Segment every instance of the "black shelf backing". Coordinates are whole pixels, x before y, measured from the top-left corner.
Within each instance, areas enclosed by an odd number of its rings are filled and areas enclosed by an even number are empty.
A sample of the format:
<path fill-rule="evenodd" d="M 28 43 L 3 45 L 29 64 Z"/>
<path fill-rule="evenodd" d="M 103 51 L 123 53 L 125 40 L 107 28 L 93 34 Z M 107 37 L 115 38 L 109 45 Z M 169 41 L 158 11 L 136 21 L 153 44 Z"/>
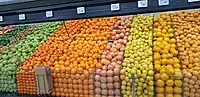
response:
<path fill-rule="evenodd" d="M 87 0 L 87 3 L 86 1 L 82 2 L 78 2 L 66 4 L 59 4 L 55 5 L 47 6 L 32 8 L 16 10 L 3 12 L 0 12 L 0 15 L 2 15 L 4 19 L 4 21 L 0 23 L 0 25 L 19 24 L 35 23 L 52 21 L 71 20 L 88 18 L 105 17 L 111 16 L 126 15 L 130 15 L 146 13 L 159 12 L 169 11 L 180 10 L 189 9 L 200 8 L 200 2 L 198 2 L 188 3 L 187 0 L 170 0 L 170 4 L 166 6 L 159 6 L 157 0 L 149 0 L 147 8 L 138 8 L 137 2 L 122 2 L 118 0 Z M 110 9 L 110 4 L 115 3 L 117 2 L 121 2 L 120 5 L 120 9 L 121 10 L 112 12 Z M 86 10 L 86 14 L 78 14 L 77 15 L 76 8 L 80 6 L 84 6 Z M 52 18 L 47 18 L 45 17 L 45 13 L 48 9 L 49 10 L 53 11 L 54 15 Z M 18 15 L 20 14 L 22 13 L 26 14 L 26 20 L 21 21 L 18 19 Z"/>

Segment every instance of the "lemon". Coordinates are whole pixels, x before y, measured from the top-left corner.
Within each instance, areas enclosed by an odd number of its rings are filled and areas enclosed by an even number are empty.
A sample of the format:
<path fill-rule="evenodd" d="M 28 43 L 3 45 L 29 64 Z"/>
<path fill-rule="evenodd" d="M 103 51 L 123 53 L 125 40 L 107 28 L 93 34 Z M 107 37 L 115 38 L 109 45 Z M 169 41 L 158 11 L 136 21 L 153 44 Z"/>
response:
<path fill-rule="evenodd" d="M 166 97 L 174 97 L 173 94 L 166 94 Z"/>
<path fill-rule="evenodd" d="M 139 91 L 136 92 L 137 96 L 141 96 L 139 95 L 143 94 Z"/>
<path fill-rule="evenodd" d="M 167 37 L 163 39 L 165 40 L 164 41 L 170 42 L 168 41 L 171 40 Z"/>
<path fill-rule="evenodd" d="M 122 86 L 126 86 L 126 81 L 122 81 Z"/>
<path fill-rule="evenodd" d="M 169 29 L 168 30 L 169 33 L 173 33 L 174 30 L 171 28 Z"/>
<path fill-rule="evenodd" d="M 159 52 L 162 50 L 158 47 L 154 47 L 153 51 L 154 49 L 154 52 L 160 53 Z"/>
<path fill-rule="evenodd" d="M 161 65 L 161 62 L 159 60 L 155 60 L 154 63 L 156 65 Z"/>
<path fill-rule="evenodd" d="M 173 58 L 173 55 L 169 53 L 168 54 L 168 58 Z"/>
<path fill-rule="evenodd" d="M 174 85 L 174 81 L 172 80 L 167 80 L 166 83 L 167 86 L 173 86 Z"/>
<path fill-rule="evenodd" d="M 177 71 L 176 70 L 174 77 L 175 75 L 175 79 L 182 79 L 182 75 L 183 76 L 181 72 Z"/>
<path fill-rule="evenodd" d="M 174 97 L 183 97 L 179 94 L 175 94 Z"/>
<path fill-rule="evenodd" d="M 157 80 L 156 83 L 157 86 L 162 87 L 165 85 L 164 81 L 160 80 Z"/>
<path fill-rule="evenodd" d="M 173 65 L 174 64 L 174 60 L 172 59 L 168 59 L 168 64 Z"/>
<path fill-rule="evenodd" d="M 176 40 L 172 38 L 172 39 L 169 40 L 169 43 L 174 44 L 176 43 Z"/>
<path fill-rule="evenodd" d="M 169 33 L 169 37 L 172 38 L 174 37 L 174 34 L 173 33 Z"/>
<path fill-rule="evenodd" d="M 175 80 L 175 86 L 180 87 L 182 86 L 182 81 L 180 80 Z"/>
<path fill-rule="evenodd" d="M 160 71 L 161 69 L 161 65 L 157 65 L 157 63 L 154 68 L 156 69 L 154 70 Z"/>
<path fill-rule="evenodd" d="M 160 74 L 161 72 L 161 74 L 166 72 L 165 68 L 161 67 Z"/>
<path fill-rule="evenodd" d="M 156 32 L 156 37 L 161 37 L 162 35 L 160 31 Z"/>
<path fill-rule="evenodd" d="M 164 88 L 162 87 L 157 87 L 156 89 L 157 93 L 164 93 Z"/>
<path fill-rule="evenodd" d="M 176 71 L 172 68 L 171 68 L 167 70 L 167 74 L 169 75 L 173 75 L 175 72 Z"/>
<path fill-rule="evenodd" d="M 169 86 L 165 87 L 165 92 L 168 93 L 173 93 L 173 87 L 167 87 Z"/>
<path fill-rule="evenodd" d="M 178 94 L 182 93 L 182 88 L 178 87 L 174 87 L 174 93 Z"/>
<path fill-rule="evenodd" d="M 153 87 L 154 83 L 153 81 L 149 81 L 148 83 L 151 87 L 152 85 Z"/>
<path fill-rule="evenodd" d="M 161 80 L 166 81 L 170 78 L 169 77 L 166 73 L 162 73 L 164 74 L 161 74 Z"/>
<path fill-rule="evenodd" d="M 182 66 L 178 63 L 175 63 L 174 66 L 174 68 L 180 68 Z"/>
<path fill-rule="evenodd" d="M 154 53 L 154 60 L 160 60 L 161 59 L 161 55 L 158 53 Z"/>
<path fill-rule="evenodd" d="M 155 80 L 161 79 L 160 78 L 160 74 L 158 72 L 155 76 Z"/>
<path fill-rule="evenodd" d="M 160 44 L 158 47 L 161 49 L 163 49 L 165 45 L 164 44 Z"/>
<path fill-rule="evenodd" d="M 131 91 L 131 87 L 126 87 L 127 92 L 128 91 Z"/>
<path fill-rule="evenodd" d="M 157 94 L 157 96 L 155 97 L 165 97 L 164 94 Z"/>
<path fill-rule="evenodd" d="M 161 61 L 163 65 L 166 65 L 168 60 L 166 59 L 162 59 Z"/>
<path fill-rule="evenodd" d="M 122 90 L 125 90 L 126 88 L 125 84 L 124 86 L 123 84 L 121 87 Z"/>

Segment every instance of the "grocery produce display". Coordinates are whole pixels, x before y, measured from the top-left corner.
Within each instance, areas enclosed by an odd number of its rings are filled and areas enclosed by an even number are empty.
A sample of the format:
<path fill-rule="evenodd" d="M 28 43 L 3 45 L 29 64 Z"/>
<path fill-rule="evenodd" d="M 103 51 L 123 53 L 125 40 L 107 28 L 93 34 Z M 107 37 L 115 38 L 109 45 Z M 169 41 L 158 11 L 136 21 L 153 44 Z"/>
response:
<path fill-rule="evenodd" d="M 36 52 L 25 61 L 22 66 L 22 70 L 33 70 L 35 66 L 43 66 L 50 65 L 52 69 L 53 73 L 54 93 L 53 91 L 52 95 L 59 96 L 70 95 L 74 95 L 78 97 L 85 96 L 93 96 L 93 75 L 95 67 L 100 68 L 103 66 L 98 64 L 98 59 L 102 51 L 105 47 L 109 37 L 112 32 L 112 27 L 117 20 L 117 18 L 101 18 L 99 19 L 90 19 L 75 21 L 68 22 L 64 25 L 55 33 L 48 39 L 48 41 L 39 47 Z"/>
<path fill-rule="evenodd" d="M 38 94 L 37 89 L 36 79 L 35 74 L 33 71 L 28 71 L 30 72 L 17 72 L 16 76 L 17 80 L 16 78 L 17 82 L 17 92 L 20 94 L 27 94 L 31 95 L 30 94 L 34 95 Z"/>
<path fill-rule="evenodd" d="M 2 35 L 9 32 L 10 31 L 16 27 L 13 25 L 8 25 L 10 26 L 0 27 L 0 35 Z"/>
<path fill-rule="evenodd" d="M 156 74 L 155 73 L 156 87 L 157 97 L 181 97 L 182 89 L 182 75 L 180 62 L 178 58 L 178 52 L 176 48 L 176 41 L 174 35 L 174 31 L 172 27 L 172 21 L 170 15 L 171 14 L 161 14 L 161 15 L 154 17 L 154 41 L 154 63 Z"/>
<path fill-rule="evenodd" d="M 5 51 L 16 46 L 19 42 L 23 41 L 26 37 L 28 35 L 31 33 L 32 33 L 32 31 L 34 27 L 35 26 L 29 26 L 31 25 L 28 26 L 23 30 L 19 32 L 15 35 L 15 38 L 14 36 L 6 46 L 2 46 L 0 50 L 0 53 Z"/>
<path fill-rule="evenodd" d="M 183 71 L 182 71 L 184 75 L 183 83 L 184 97 L 200 97 L 200 12 L 178 12 L 171 15 L 177 41 L 177 44 L 180 55 L 180 60 L 182 64 Z"/>
<path fill-rule="evenodd" d="M 1 56 L 0 57 L 0 91 L 5 92 L 16 92 L 16 73 L 19 69 L 18 67 L 22 62 L 26 60 L 26 58 L 34 52 L 41 43 L 43 43 L 52 32 L 56 32 L 53 30 L 56 30 L 56 26 L 54 26 L 58 24 L 59 23 L 55 23 L 51 24 L 42 24 L 37 26 L 32 34 L 28 35 L 24 41 L 22 41 L 14 47 L 6 50 L 7 51 L 2 52 Z M 46 34 L 45 32 L 46 30 Z"/>
<path fill-rule="evenodd" d="M 16 34 L 14 38 L 11 39 L 9 44 L 7 44 L 9 45 L 4 47 L 9 47 L 9 48 L 14 46 L 21 42 L 21 41 L 25 41 L 24 40 L 27 36 L 33 32 L 35 26 L 29 25 L 28 25 L 26 29 L 23 30 Z"/>
<path fill-rule="evenodd" d="M 153 97 L 154 93 L 154 89 L 153 84 L 154 86 L 153 76 L 154 73 L 153 70 L 152 58 L 153 60 L 152 53 L 152 34 L 153 30 L 152 26 L 153 22 L 153 16 L 140 16 L 140 15 L 134 17 L 131 25 L 131 34 L 128 38 L 128 42 L 126 47 L 125 50 L 125 58 L 123 63 L 123 67 L 121 70 L 122 88 L 122 92 L 124 95 L 124 97 L 134 97 L 132 96 L 139 97 Z M 133 81 L 134 78 L 134 84 L 132 83 Z M 134 92 L 134 93 L 132 92 L 133 90 Z"/>
<path fill-rule="evenodd" d="M 28 27 L 25 25 L 22 26 L 18 26 L 14 28 L 8 32 L 2 35 L 0 35 L 0 46 L 7 46 L 10 42 L 15 36 L 16 34 L 22 31 Z"/>
<path fill-rule="evenodd" d="M 85 19 L 62 22 L 55 22 L 39 24 L 17 26 L 3 35 L 0 35 L 0 46 L 8 47 L 0 52 L 0 92 L 17 92 L 18 94 L 33 95 L 39 95 L 35 73 L 35 67 L 44 66 L 50 66 L 53 84 L 53 90 L 50 96 L 61 97 L 200 97 L 200 11 L 192 12 L 176 12 L 129 16 L 123 16 L 100 18 Z"/>
<path fill-rule="evenodd" d="M 127 42 L 128 35 L 130 34 L 130 28 L 132 17 L 133 16 L 123 16 L 125 17 L 120 17 L 120 19 L 114 24 L 112 33 L 110 37 L 110 39 L 101 55 L 99 65 L 103 65 L 100 67 L 98 66 L 96 70 L 95 77 L 95 97 L 108 96 L 112 96 L 119 97 L 121 96 L 120 87 L 121 82 L 120 79 L 120 71 L 122 63 L 124 58 L 123 53 L 124 55 L 125 46 Z"/>

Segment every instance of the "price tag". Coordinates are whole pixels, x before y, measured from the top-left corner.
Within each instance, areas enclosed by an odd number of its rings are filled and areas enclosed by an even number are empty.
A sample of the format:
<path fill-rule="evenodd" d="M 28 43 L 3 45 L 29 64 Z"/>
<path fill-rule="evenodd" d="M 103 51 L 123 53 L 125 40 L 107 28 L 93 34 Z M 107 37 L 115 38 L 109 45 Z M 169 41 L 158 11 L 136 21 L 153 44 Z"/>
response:
<path fill-rule="evenodd" d="M 19 14 L 19 20 L 25 20 L 26 18 L 25 14 Z"/>
<path fill-rule="evenodd" d="M 158 0 L 159 6 L 169 5 L 169 0 Z"/>
<path fill-rule="evenodd" d="M 77 14 L 84 14 L 85 12 L 85 7 L 77 7 Z"/>
<path fill-rule="evenodd" d="M 120 4 L 118 3 L 114 4 L 111 4 L 111 11 L 116 11 L 120 10 Z"/>
<path fill-rule="evenodd" d="M 5 21 L 3 20 L 3 16 L 0 16 L 0 22 L 1 22 Z"/>
<path fill-rule="evenodd" d="M 53 17 L 53 11 L 46 11 L 46 17 L 48 18 Z"/>
<path fill-rule="evenodd" d="M 138 8 L 148 7 L 148 0 L 139 0 L 138 3 Z"/>
<path fill-rule="evenodd" d="M 200 1 L 200 0 L 188 0 L 188 2 L 196 2 Z"/>

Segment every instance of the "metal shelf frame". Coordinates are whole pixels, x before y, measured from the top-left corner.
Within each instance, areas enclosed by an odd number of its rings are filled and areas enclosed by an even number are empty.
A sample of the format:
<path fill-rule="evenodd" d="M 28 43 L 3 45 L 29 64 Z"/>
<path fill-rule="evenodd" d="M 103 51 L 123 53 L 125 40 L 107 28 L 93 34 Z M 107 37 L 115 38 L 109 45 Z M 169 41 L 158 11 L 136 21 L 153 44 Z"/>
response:
<path fill-rule="evenodd" d="M 131 15 L 147 13 L 160 12 L 171 11 L 180 10 L 191 9 L 200 8 L 200 2 L 192 2 L 190 3 L 186 0 L 169 0 L 171 4 L 164 6 L 159 6 L 158 4 L 158 0 L 148 0 L 148 7 L 144 8 L 138 8 L 138 2 L 135 0 L 83 0 L 74 0 L 68 1 L 70 0 L 37 0 L 33 1 L 21 3 L 8 5 L 0 5 L 0 16 L 4 17 L 2 22 L 0 22 L 0 26 L 15 24 L 22 24 L 35 23 L 46 22 L 55 21 L 72 20 L 89 18 L 104 17 L 112 16 L 125 15 Z M 111 11 L 111 4 L 115 4 L 113 3 L 119 3 L 120 5 L 120 10 L 118 11 Z M 85 13 L 83 14 L 77 14 L 77 7 L 85 7 Z M 46 17 L 46 11 L 53 11 L 53 17 L 49 18 Z M 19 20 L 19 14 L 25 14 L 27 19 L 23 20 Z"/>

